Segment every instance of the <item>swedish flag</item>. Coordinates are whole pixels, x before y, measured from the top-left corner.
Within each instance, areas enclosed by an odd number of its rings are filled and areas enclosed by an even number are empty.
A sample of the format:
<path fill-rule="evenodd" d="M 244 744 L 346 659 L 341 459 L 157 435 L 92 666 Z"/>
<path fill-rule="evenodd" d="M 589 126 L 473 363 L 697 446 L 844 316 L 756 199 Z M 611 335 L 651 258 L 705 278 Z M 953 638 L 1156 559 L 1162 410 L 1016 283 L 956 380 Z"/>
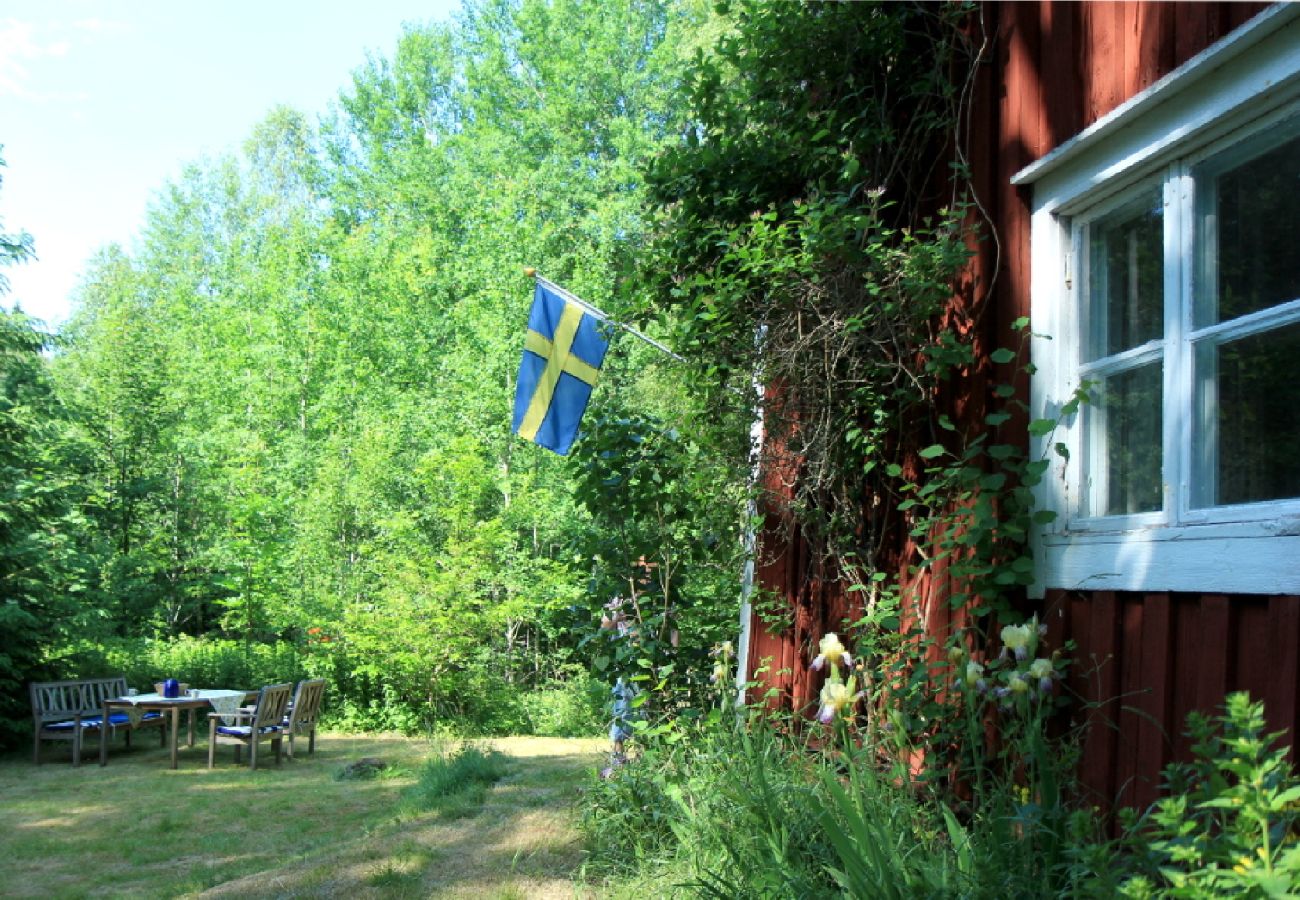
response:
<path fill-rule="evenodd" d="M 601 330 L 598 317 L 586 306 L 539 279 L 536 287 L 517 384 L 512 429 L 522 437 L 565 456 L 577 436 L 578 428 L 608 346 L 608 341 Z"/>

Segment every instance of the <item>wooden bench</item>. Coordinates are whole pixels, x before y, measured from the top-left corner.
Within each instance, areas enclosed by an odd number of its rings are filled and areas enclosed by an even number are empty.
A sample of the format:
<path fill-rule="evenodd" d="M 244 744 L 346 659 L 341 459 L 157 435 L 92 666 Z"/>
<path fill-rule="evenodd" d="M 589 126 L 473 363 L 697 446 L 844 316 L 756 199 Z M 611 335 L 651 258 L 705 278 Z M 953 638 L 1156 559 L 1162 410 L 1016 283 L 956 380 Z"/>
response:
<path fill-rule="evenodd" d="M 124 675 L 105 678 L 31 683 L 30 688 L 34 725 L 34 762 L 40 765 L 41 741 L 72 740 L 73 765 L 79 767 L 84 734 L 101 733 L 101 740 L 120 730 L 125 731 L 127 746 L 133 730 L 146 727 L 158 727 L 162 743 L 166 743 L 165 717 L 159 712 L 147 712 L 137 718 L 122 712 L 112 714 L 106 724 L 103 713 L 105 700 L 125 696 L 128 690 Z"/>

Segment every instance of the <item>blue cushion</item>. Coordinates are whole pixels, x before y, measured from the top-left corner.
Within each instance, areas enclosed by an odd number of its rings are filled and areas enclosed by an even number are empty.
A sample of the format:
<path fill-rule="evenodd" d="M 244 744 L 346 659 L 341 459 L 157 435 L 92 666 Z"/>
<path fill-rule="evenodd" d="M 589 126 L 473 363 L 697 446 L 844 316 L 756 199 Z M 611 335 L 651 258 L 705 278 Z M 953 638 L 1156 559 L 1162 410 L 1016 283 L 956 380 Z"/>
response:
<path fill-rule="evenodd" d="M 72 730 L 76 725 L 75 721 L 69 720 L 69 721 L 47 724 L 43 726 L 43 730 Z M 101 716 L 92 716 L 81 719 L 80 724 L 82 728 L 98 728 L 101 720 Z"/>
<path fill-rule="evenodd" d="M 251 726 L 218 726 L 216 732 L 219 734 L 242 737 L 246 738 L 250 736 Z M 267 725 L 258 730 L 260 734 L 268 734 L 280 731 L 281 726 L 277 725 Z"/>
<path fill-rule="evenodd" d="M 80 724 L 83 729 L 96 729 L 101 726 L 102 718 L 101 714 L 82 718 Z M 131 721 L 127 713 L 111 713 L 109 720 L 110 727 L 125 725 Z M 43 725 L 43 730 L 72 730 L 76 723 L 72 720 Z M 155 711 L 145 712 L 140 721 L 160 719 L 163 713 Z"/>

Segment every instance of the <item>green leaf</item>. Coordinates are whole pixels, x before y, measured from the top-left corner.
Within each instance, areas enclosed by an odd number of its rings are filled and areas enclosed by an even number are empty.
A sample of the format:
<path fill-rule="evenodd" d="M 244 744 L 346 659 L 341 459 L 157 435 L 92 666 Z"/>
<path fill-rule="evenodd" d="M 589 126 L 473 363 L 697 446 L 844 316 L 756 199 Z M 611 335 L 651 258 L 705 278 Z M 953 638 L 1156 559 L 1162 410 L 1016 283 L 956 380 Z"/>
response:
<path fill-rule="evenodd" d="M 940 444 L 933 444 L 923 449 L 919 452 L 919 456 L 924 459 L 933 459 L 945 453 L 945 448 Z"/>
<path fill-rule="evenodd" d="M 1001 364 L 1006 364 L 1015 360 L 1017 356 L 1015 352 L 1006 348 L 999 348 L 990 353 L 990 358 L 994 363 Z"/>
<path fill-rule="evenodd" d="M 1281 810 L 1291 803 L 1300 800 L 1300 785 L 1289 788 L 1273 798 L 1270 804 L 1270 810 L 1275 812 Z"/>

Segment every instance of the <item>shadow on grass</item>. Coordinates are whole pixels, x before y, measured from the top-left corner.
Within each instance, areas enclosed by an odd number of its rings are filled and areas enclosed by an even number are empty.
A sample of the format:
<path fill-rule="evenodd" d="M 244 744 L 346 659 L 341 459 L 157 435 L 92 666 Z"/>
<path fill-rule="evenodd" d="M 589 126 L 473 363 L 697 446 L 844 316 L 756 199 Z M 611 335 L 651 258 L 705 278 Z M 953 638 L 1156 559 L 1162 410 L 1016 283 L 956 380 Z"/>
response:
<path fill-rule="evenodd" d="M 105 769 L 94 760 L 73 769 L 69 755 L 54 754 L 39 768 L 20 755 L 0 761 L 0 849 L 0 896 L 76 896 L 94 893 L 165 895 L 320 896 L 493 895 L 574 896 L 570 874 L 582 860 L 570 809 L 579 785 L 598 761 L 599 741 L 521 740 L 500 742 L 510 759 L 510 771 L 469 818 L 451 821 L 436 813 L 401 813 L 401 798 L 436 745 L 394 736 L 324 735 L 315 753 L 250 771 L 245 763 L 236 767 L 228 749 L 208 771 L 205 741 L 181 750 L 180 769 L 170 770 L 168 751 L 151 745 L 126 751 L 116 744 Z M 334 776 L 343 765 L 364 756 L 383 757 L 391 766 L 381 778 L 338 782 Z"/>
<path fill-rule="evenodd" d="M 491 790 L 481 807 L 469 818 L 451 817 L 436 811 L 405 815 L 371 834 L 306 857 L 273 873 L 263 872 L 215 886 L 207 896 L 301 897 L 408 896 L 572 897 L 583 892 L 573 878 L 584 857 L 573 821 L 573 800 L 599 758 L 590 741 L 579 753 L 510 754 L 511 773 Z"/>

